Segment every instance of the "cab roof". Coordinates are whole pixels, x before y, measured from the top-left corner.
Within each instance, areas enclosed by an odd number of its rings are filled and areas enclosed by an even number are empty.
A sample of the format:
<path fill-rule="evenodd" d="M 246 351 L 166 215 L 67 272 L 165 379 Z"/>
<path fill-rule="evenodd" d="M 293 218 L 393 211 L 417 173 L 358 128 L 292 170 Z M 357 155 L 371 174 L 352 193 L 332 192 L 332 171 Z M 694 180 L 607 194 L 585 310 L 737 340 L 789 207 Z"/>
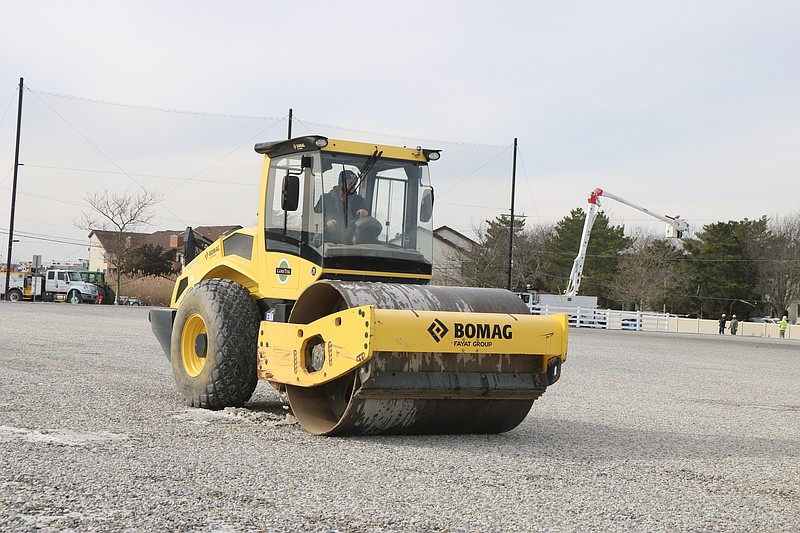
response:
<path fill-rule="evenodd" d="M 419 147 L 413 148 L 332 139 L 322 136 L 311 135 L 284 140 L 258 143 L 254 146 L 254 150 L 258 153 L 273 157 L 319 150 L 361 155 L 371 155 L 377 151 L 383 152 L 382 156 L 388 158 L 423 162 L 438 159 L 440 150 L 423 149 Z M 436 154 L 432 158 L 430 154 Z"/>

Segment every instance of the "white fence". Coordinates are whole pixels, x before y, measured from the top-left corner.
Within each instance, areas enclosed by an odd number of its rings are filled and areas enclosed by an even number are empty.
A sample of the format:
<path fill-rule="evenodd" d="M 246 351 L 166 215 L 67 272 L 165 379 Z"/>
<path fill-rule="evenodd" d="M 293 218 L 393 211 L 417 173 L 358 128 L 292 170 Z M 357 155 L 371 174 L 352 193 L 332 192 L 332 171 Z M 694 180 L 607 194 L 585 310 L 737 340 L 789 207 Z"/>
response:
<path fill-rule="evenodd" d="M 548 314 L 565 313 L 569 315 L 569 325 L 576 327 L 585 327 L 605 329 L 652 331 L 669 331 L 669 314 L 649 312 L 622 311 L 601 309 L 573 307 L 539 306 L 535 305 L 531 307 L 532 314 Z"/>
<path fill-rule="evenodd" d="M 601 309 L 532 305 L 531 310 L 532 314 L 547 314 L 566 313 L 569 317 L 569 325 L 575 327 L 585 327 L 601 329 L 631 330 L 707 334 L 718 334 L 719 327 L 717 319 L 697 319 L 680 317 L 666 313 L 621 311 Z M 737 336 L 779 338 L 780 334 L 778 324 L 746 322 L 739 322 Z M 789 325 L 784 338 L 800 339 L 800 325 Z M 729 322 L 724 333 L 730 335 Z"/>
<path fill-rule="evenodd" d="M 669 331 L 685 333 L 718 334 L 718 320 L 684 318 L 675 316 L 670 316 L 670 327 Z M 739 322 L 738 327 L 737 335 L 749 337 L 757 337 L 780 338 L 780 329 L 778 324 L 766 323 L 744 322 Z M 800 339 L 800 325 L 789 325 L 785 333 L 785 338 L 794 339 Z M 730 322 L 728 322 L 725 332 L 726 335 L 730 334 Z"/>

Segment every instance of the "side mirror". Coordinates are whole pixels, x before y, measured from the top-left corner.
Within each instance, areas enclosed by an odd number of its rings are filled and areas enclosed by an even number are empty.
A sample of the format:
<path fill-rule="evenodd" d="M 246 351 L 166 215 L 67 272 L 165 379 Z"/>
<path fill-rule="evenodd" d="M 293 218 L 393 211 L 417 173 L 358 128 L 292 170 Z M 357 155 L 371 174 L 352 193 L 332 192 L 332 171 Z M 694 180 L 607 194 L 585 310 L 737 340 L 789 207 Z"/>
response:
<path fill-rule="evenodd" d="M 298 209 L 299 201 L 299 178 L 297 175 L 287 174 L 283 179 L 281 207 L 284 211 L 295 211 Z"/>
<path fill-rule="evenodd" d="M 302 156 L 301 159 L 301 168 L 304 169 L 313 169 L 313 158 L 310 156 Z"/>
<path fill-rule="evenodd" d="M 423 222 L 429 222 L 432 218 L 434 199 L 433 192 L 432 188 L 425 191 L 422 198 L 420 209 L 420 220 Z"/>

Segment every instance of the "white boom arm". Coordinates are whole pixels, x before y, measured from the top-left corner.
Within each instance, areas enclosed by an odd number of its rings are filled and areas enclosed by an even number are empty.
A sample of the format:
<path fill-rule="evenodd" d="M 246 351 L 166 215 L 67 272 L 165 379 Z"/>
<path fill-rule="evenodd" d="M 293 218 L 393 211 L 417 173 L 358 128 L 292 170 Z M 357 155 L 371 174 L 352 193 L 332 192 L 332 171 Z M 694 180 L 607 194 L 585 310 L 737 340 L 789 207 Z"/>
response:
<path fill-rule="evenodd" d="M 579 290 L 591 231 L 596 218 L 601 196 L 613 199 L 656 218 L 668 224 L 666 234 L 666 238 L 681 238 L 683 233 L 689 229 L 689 224 L 678 215 L 674 217 L 666 215 L 658 215 L 645 208 L 599 188 L 595 188 L 590 194 L 588 199 L 589 207 L 587 212 L 578 254 L 574 261 L 567 288 L 565 292 L 565 296 L 575 296 Z"/>

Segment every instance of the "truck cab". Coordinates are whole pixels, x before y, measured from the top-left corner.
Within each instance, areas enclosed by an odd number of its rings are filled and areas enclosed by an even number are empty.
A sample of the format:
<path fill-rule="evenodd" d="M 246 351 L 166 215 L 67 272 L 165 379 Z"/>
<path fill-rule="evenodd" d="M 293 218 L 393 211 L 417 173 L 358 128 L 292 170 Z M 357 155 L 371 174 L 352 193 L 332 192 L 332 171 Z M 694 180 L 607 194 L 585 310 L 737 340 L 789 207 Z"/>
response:
<path fill-rule="evenodd" d="M 67 301 L 71 303 L 97 303 L 98 299 L 98 288 L 94 284 L 88 283 L 83 281 L 81 275 L 78 271 L 58 269 L 52 269 L 47 271 L 45 278 L 45 299 L 52 300 L 58 299 Z"/>

